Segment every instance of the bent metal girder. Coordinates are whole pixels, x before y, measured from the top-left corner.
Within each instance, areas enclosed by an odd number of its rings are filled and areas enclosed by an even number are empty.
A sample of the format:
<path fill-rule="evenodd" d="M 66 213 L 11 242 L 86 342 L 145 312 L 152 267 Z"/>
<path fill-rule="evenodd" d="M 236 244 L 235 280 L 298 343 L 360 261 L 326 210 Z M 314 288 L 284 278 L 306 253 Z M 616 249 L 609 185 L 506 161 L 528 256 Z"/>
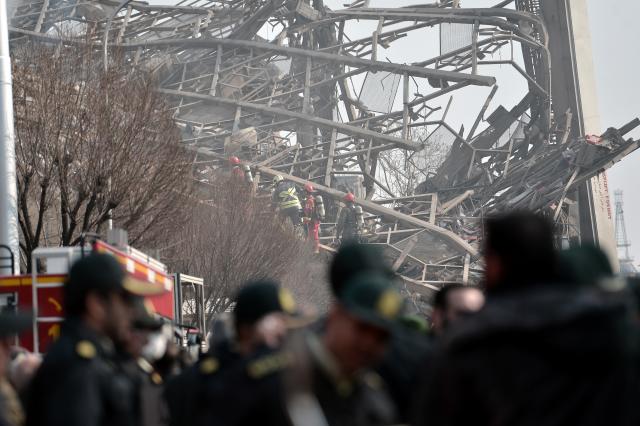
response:
<path fill-rule="evenodd" d="M 636 142 L 621 138 L 635 123 L 602 136 L 603 147 L 569 136 L 570 111 L 554 111 L 550 91 L 552 75 L 546 28 L 536 1 L 505 1 L 491 8 L 460 8 L 451 0 L 411 7 L 375 9 L 358 0 L 342 10 L 331 10 L 323 0 L 194 0 L 169 7 L 133 1 L 115 15 L 107 38 L 109 49 L 125 52 L 126 60 L 155 74 L 182 131 L 184 148 L 194 153 L 194 177 L 212 169 L 226 167 L 226 157 L 236 154 L 257 173 L 257 191 L 268 190 L 268 177 L 278 173 L 299 184 L 314 183 L 327 198 L 330 215 L 323 227 L 323 242 L 329 243 L 344 191 L 354 191 L 366 214 L 365 240 L 385 246 L 394 266 L 413 290 L 421 292 L 447 281 L 474 281 L 480 277 L 478 246 L 482 236 L 480 222 L 484 215 L 515 207 L 530 207 L 546 213 L 563 225 L 568 216 L 565 199 L 570 188 L 638 147 Z M 30 42 L 53 43 L 66 50 L 90 42 L 100 51 L 105 29 L 119 2 L 109 0 L 17 0 L 11 13 L 12 43 Z M 494 67 L 507 67 L 529 90 L 514 95 L 511 109 L 492 104 L 501 93 Z M 465 98 L 467 91 L 487 87 L 487 97 L 474 114 L 456 112 L 453 95 Z M 421 44 L 406 57 L 395 56 L 406 39 Z"/>

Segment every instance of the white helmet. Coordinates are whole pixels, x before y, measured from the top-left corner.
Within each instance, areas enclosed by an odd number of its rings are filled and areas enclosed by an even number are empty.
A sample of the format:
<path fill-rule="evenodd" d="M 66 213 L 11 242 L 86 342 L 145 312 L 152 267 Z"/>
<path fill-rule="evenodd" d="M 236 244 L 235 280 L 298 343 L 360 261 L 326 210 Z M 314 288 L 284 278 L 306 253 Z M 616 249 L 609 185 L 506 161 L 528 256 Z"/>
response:
<path fill-rule="evenodd" d="M 284 180 L 284 179 L 281 175 L 277 175 L 273 177 L 273 184 L 276 185 Z"/>

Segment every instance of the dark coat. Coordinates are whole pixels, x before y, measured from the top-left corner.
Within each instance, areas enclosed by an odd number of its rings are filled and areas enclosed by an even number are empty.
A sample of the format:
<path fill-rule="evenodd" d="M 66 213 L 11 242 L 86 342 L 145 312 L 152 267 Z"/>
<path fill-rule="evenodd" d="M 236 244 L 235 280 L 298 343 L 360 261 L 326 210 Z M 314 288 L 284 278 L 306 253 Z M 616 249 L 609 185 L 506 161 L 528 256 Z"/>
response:
<path fill-rule="evenodd" d="M 113 350 L 105 339 L 101 338 L 77 321 L 67 321 L 63 326 L 61 337 L 51 347 L 30 386 L 26 410 L 28 426 L 129 426 L 135 424 L 133 385 L 129 380 L 118 368 L 114 360 Z"/>
<path fill-rule="evenodd" d="M 319 335 L 309 332 L 296 337 L 289 345 L 292 363 L 285 373 L 285 392 L 287 396 L 287 410 L 296 426 L 308 424 L 321 424 L 325 423 L 329 426 L 379 426 L 397 424 L 395 408 L 386 390 L 382 378 L 372 371 L 366 370 L 352 378 L 341 377 L 336 368 L 335 361 L 322 342 Z"/>
<path fill-rule="evenodd" d="M 426 396 L 419 406 L 416 424 L 433 426 L 450 425 L 502 426 L 605 425 L 636 425 L 637 387 L 637 332 L 628 295 L 622 291 L 606 291 L 596 288 L 577 289 L 564 286 L 541 286 L 515 292 L 490 296 L 484 309 L 445 336 L 435 354 L 426 389 Z"/>

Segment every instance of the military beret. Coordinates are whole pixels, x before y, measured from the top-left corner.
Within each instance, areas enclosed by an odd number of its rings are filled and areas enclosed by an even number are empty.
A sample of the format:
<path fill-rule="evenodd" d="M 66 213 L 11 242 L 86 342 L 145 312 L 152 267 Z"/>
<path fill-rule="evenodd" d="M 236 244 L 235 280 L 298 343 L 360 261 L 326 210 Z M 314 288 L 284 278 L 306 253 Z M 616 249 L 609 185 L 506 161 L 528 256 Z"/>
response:
<path fill-rule="evenodd" d="M 391 329 L 398 321 L 404 306 L 404 300 L 393 284 L 384 274 L 369 272 L 354 277 L 345 283 L 345 287 L 340 302 L 345 309 L 353 315 L 362 321 L 385 329 Z"/>
<path fill-rule="evenodd" d="M 266 280 L 251 282 L 239 290 L 236 296 L 235 301 L 234 316 L 236 324 L 254 324 L 262 318 L 267 315 L 274 312 L 283 312 L 292 314 L 295 310 L 295 302 L 291 294 L 285 289 L 279 287 L 276 283 Z"/>
<path fill-rule="evenodd" d="M 384 257 L 382 251 L 379 247 L 352 242 L 343 245 L 336 254 L 333 259 L 330 266 L 330 278 L 332 293 L 338 298 L 340 298 L 347 282 L 357 275 L 368 272 L 376 272 L 388 278 L 392 278 L 395 274 Z"/>

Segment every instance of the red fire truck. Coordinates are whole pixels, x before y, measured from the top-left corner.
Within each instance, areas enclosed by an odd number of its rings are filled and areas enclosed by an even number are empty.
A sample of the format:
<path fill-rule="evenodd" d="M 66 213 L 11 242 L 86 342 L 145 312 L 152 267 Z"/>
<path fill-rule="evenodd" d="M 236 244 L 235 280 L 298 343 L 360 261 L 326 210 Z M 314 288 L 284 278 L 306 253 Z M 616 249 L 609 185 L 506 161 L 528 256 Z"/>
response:
<path fill-rule="evenodd" d="M 170 274 L 165 265 L 142 252 L 126 245 L 116 247 L 96 239 L 92 244 L 75 247 L 38 248 L 32 254 L 32 274 L 26 275 L 0 276 L 0 310 L 11 309 L 33 311 L 34 323 L 31 331 L 23 334 L 20 339 L 20 345 L 31 351 L 38 353 L 45 352 L 50 343 L 59 336 L 61 323 L 64 315 L 63 288 L 69 269 L 74 261 L 92 251 L 113 255 L 122 265 L 132 279 L 140 285 L 153 289 L 154 296 L 148 298 L 158 315 L 187 330 L 196 330 L 204 335 L 205 328 L 202 279 L 182 274 Z M 190 306 L 196 305 L 196 310 L 186 315 L 183 310 L 185 287 L 191 300 Z"/>

